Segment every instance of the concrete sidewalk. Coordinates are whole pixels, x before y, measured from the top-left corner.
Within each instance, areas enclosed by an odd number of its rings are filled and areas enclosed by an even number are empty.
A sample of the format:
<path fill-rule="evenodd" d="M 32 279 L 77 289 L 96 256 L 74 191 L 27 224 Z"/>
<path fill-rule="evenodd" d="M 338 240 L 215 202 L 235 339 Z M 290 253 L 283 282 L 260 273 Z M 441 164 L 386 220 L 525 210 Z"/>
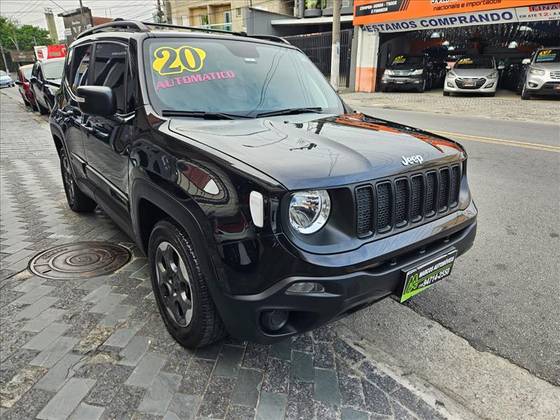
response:
<path fill-rule="evenodd" d="M 462 96 L 444 97 L 441 90 L 434 90 L 422 93 L 396 92 L 380 93 L 343 93 L 342 97 L 351 107 L 372 107 L 425 112 L 435 114 L 488 118 L 492 119 L 552 123 L 560 124 L 560 100 L 546 99 L 521 100 L 520 96 L 508 91 L 499 91 L 496 97 Z"/>

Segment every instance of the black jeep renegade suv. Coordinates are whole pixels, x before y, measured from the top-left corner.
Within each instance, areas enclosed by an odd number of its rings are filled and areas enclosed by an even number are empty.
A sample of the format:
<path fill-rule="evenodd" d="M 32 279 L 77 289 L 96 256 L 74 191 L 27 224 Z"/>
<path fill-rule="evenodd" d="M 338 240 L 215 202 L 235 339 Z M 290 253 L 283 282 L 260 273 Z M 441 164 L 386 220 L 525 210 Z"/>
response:
<path fill-rule="evenodd" d="M 69 48 L 62 85 L 49 125 L 58 151 L 68 204 L 75 212 L 91 212 L 98 204 L 130 235 L 149 258 L 154 293 L 163 321 L 174 338 L 185 347 L 203 346 L 222 337 L 226 331 L 238 338 L 269 343 L 319 326 L 392 294 L 404 301 L 449 274 L 455 257 L 469 249 L 475 237 L 477 211 L 468 189 L 465 151 L 458 143 L 414 128 L 351 112 L 303 52 L 280 39 L 117 20 L 85 31 Z"/>

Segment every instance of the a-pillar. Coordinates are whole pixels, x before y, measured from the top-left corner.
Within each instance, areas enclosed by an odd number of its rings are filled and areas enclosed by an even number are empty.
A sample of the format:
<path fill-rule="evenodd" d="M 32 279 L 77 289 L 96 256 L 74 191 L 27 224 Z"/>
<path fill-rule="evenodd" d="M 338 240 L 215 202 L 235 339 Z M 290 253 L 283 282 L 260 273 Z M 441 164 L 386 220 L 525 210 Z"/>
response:
<path fill-rule="evenodd" d="M 374 92 L 376 87 L 376 79 L 379 42 L 379 32 L 369 32 L 362 26 L 358 31 L 358 44 L 356 62 L 355 92 Z"/>

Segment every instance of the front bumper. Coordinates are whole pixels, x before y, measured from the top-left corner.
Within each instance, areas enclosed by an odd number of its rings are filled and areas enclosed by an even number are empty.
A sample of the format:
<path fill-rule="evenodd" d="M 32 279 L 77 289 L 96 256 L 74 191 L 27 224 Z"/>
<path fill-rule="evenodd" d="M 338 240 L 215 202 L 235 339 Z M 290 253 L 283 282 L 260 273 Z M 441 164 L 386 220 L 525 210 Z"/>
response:
<path fill-rule="evenodd" d="M 444 85 L 444 92 L 459 93 L 495 93 L 497 88 L 498 83 L 498 79 L 491 79 L 479 78 L 485 80 L 479 84 L 480 86 L 476 85 L 472 86 L 467 86 L 465 82 L 461 82 L 455 78 L 454 79 L 446 78 Z"/>
<path fill-rule="evenodd" d="M 529 93 L 537 95 L 556 96 L 560 96 L 560 80 L 544 76 L 528 75 L 525 86 L 526 89 Z"/>
<path fill-rule="evenodd" d="M 298 275 L 284 278 L 260 293 L 248 295 L 235 295 L 221 294 L 214 297 L 227 330 L 231 335 L 240 339 L 264 343 L 276 342 L 288 336 L 304 332 L 358 310 L 392 294 L 400 293 L 404 278 L 403 270 L 419 264 L 455 249 L 460 256 L 471 247 L 476 235 L 476 220 L 477 210 L 472 201 L 468 208 L 399 235 L 408 235 L 397 240 L 391 237 L 372 242 L 368 248 L 363 247 L 351 252 L 356 255 L 333 256 L 349 261 L 358 256 L 361 260 L 364 253 L 369 253 L 373 258 L 361 264 L 359 269 L 348 266 L 342 275 L 339 269 L 335 275 L 328 275 L 330 269 L 325 265 L 316 265 L 315 273 L 308 273 L 304 276 Z M 271 310 L 288 311 L 288 319 L 285 326 L 273 333 L 264 329 L 262 320 L 263 314 Z M 286 292 L 291 285 L 299 282 L 317 282 L 324 288 L 324 293 L 292 294 Z"/>
<path fill-rule="evenodd" d="M 394 89 L 406 89 L 417 88 L 422 85 L 423 81 L 423 77 L 388 77 L 384 76 L 381 81 L 382 87 L 390 87 Z"/>

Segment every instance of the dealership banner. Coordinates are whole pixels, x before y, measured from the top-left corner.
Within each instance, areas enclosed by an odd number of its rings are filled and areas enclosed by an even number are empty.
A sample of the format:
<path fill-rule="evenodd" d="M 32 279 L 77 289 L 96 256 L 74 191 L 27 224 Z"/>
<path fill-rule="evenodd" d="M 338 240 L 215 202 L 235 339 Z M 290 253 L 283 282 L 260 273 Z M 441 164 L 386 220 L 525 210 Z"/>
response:
<path fill-rule="evenodd" d="M 529 8 L 540 5 L 550 4 L 551 0 L 355 0 L 354 25 L 371 25 L 389 22 L 403 22 L 414 21 L 424 18 L 434 18 L 439 16 L 465 14 L 474 15 L 478 12 L 495 11 L 502 9 Z M 470 24 L 478 24 L 477 21 Z"/>

